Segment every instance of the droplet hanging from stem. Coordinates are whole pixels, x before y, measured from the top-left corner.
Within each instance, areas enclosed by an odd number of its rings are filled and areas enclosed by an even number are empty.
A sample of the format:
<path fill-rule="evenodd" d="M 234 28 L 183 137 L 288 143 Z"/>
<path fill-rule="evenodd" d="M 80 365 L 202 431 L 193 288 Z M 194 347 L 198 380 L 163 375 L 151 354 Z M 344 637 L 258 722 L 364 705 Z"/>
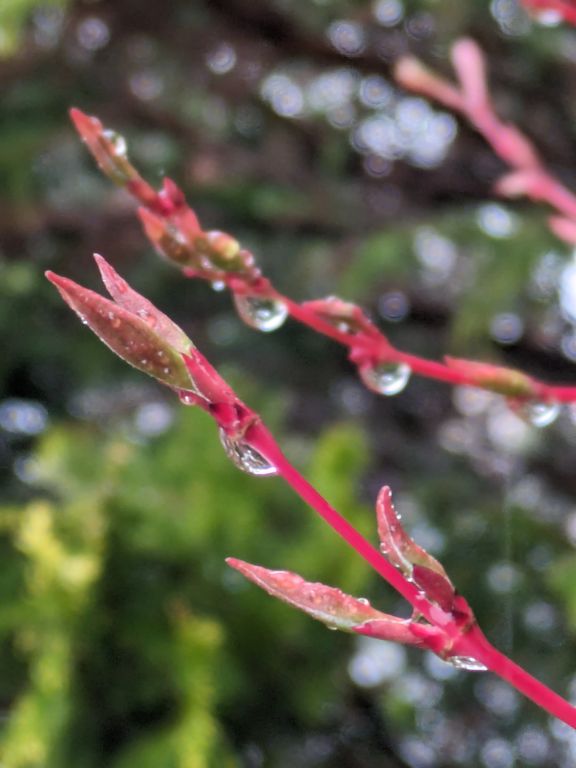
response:
<path fill-rule="evenodd" d="M 227 435 L 224 429 L 219 429 L 219 436 L 227 456 L 234 464 L 239 469 L 249 474 L 256 476 L 268 476 L 278 474 L 278 469 L 256 450 L 246 443 L 238 439 L 234 439 Z"/>
<path fill-rule="evenodd" d="M 404 363 L 377 363 L 376 365 L 368 366 L 364 366 L 360 368 L 360 376 L 366 386 L 370 389 L 380 394 L 390 396 L 398 394 L 405 388 L 409 381 L 412 372 L 410 367 Z"/>
<path fill-rule="evenodd" d="M 264 332 L 270 332 L 275 330 L 281 326 L 285 321 L 288 315 L 288 310 L 284 302 L 276 299 L 254 296 L 241 295 L 237 294 L 234 297 L 234 302 L 239 315 L 244 322 L 251 327 Z"/>

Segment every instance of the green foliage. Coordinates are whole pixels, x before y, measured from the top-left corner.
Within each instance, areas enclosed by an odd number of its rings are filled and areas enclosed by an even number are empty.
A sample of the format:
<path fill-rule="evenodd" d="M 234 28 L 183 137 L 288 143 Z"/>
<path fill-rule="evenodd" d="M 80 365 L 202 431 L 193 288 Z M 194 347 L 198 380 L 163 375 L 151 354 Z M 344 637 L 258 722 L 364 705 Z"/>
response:
<path fill-rule="evenodd" d="M 576 558 L 572 555 L 568 555 L 560 559 L 553 564 L 548 575 L 548 580 L 551 587 L 562 600 L 565 606 L 567 619 L 573 633 L 576 633 Z"/>
<path fill-rule="evenodd" d="M 0 57 L 14 53 L 18 46 L 23 30 L 33 11 L 39 8 L 54 7 L 64 7 L 69 0 L 3 0 L 0 9 Z"/>
<path fill-rule="evenodd" d="M 490 323 L 495 314 L 502 312 L 538 313 L 541 309 L 531 296 L 527 287 L 536 265 L 545 253 L 554 249 L 562 250 L 551 234 L 543 217 L 531 211 L 529 215 L 519 212 L 513 214 L 511 232 L 497 237 L 483 232 L 479 220 L 482 214 L 480 208 L 441 214 L 419 224 L 418 228 L 404 224 L 368 236 L 359 247 L 355 258 L 341 275 L 339 289 L 342 295 L 363 295 L 392 281 L 407 290 L 414 290 L 415 273 L 423 274 L 426 265 L 418 262 L 418 251 L 427 250 L 431 261 L 435 258 L 434 252 L 451 250 L 461 258 L 460 274 L 451 279 L 451 300 L 457 308 L 451 318 L 451 349 L 472 356 L 485 351 Z M 438 288 L 443 280 L 439 276 L 433 288 L 435 301 L 440 303 Z M 436 269 L 441 273 L 441 253 Z M 429 242 L 426 246 L 417 244 L 419 240 Z"/>
<path fill-rule="evenodd" d="M 335 578 L 344 589 L 364 589 L 368 574 L 353 554 L 326 541 L 325 526 L 311 526 L 300 504 L 277 478 L 258 482 L 234 469 L 225 458 L 209 417 L 192 409 L 179 408 L 177 424 L 163 436 L 146 443 L 68 423 L 53 428 L 41 442 L 32 460 L 39 496 L 21 508 L 2 508 L 0 517 L 5 551 L 0 587 L 3 604 L 1 636 L 12 663 L 20 662 L 20 673 L 11 688 L 19 693 L 3 735 L 3 754 L 10 768 L 206 768 L 238 765 L 222 722 L 223 712 L 233 719 L 239 697 L 257 712 L 267 705 L 251 695 L 261 671 L 274 666 L 292 710 L 310 716 L 326 693 L 332 663 L 308 682 L 309 671 L 331 647 L 334 664 L 342 664 L 343 643 L 335 654 L 331 633 L 318 634 L 295 612 L 266 597 L 225 566 L 223 558 L 230 553 L 285 568 L 297 567 L 313 579 Z M 345 425 L 334 428 L 320 441 L 312 471 L 328 495 L 346 503 L 354 519 L 365 512 L 354 502 L 356 481 L 366 458 L 360 433 Z M 296 673 L 288 661 L 298 646 L 310 660 Z"/>

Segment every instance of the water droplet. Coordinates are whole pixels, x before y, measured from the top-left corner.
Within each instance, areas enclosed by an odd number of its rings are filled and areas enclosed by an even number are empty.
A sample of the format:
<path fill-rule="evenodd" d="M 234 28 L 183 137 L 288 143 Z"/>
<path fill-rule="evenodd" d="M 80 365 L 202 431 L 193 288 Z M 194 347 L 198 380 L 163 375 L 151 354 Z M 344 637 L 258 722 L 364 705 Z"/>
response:
<path fill-rule="evenodd" d="M 520 415 L 527 421 L 534 426 L 539 428 L 543 428 L 553 423 L 557 418 L 560 412 L 560 407 L 559 403 L 552 401 L 547 402 L 533 401 L 528 401 L 521 406 L 520 411 Z"/>
<path fill-rule="evenodd" d="M 194 394 L 187 392 L 183 391 L 179 393 L 179 398 L 183 405 L 196 405 L 197 403 L 196 399 Z"/>
<path fill-rule="evenodd" d="M 360 371 L 361 378 L 368 388 L 383 395 L 390 396 L 400 393 L 406 387 L 411 375 L 411 369 L 406 363 L 381 363 L 374 366 L 362 368 Z"/>
<path fill-rule="evenodd" d="M 225 282 L 222 280 L 216 280 L 211 283 L 211 285 L 212 289 L 216 292 L 221 292 L 225 290 L 226 286 Z"/>
<path fill-rule="evenodd" d="M 327 623 L 327 628 L 332 631 L 337 631 L 338 629 L 338 627 L 334 625 L 328 624 Z"/>
<path fill-rule="evenodd" d="M 264 332 L 274 331 L 282 325 L 288 316 L 288 310 L 286 306 L 282 301 L 260 297 L 250 296 L 235 295 L 234 300 L 237 310 L 242 320 L 249 326 Z"/>
<path fill-rule="evenodd" d="M 121 323 L 120 319 L 119 319 L 115 313 L 111 311 L 111 312 L 108 313 L 108 318 L 111 322 L 111 324 L 112 328 L 117 329 L 120 327 Z"/>
<path fill-rule="evenodd" d="M 143 366 L 147 366 L 149 362 L 148 359 L 144 358 L 140 360 L 140 364 Z"/>
<path fill-rule="evenodd" d="M 370 606 L 370 601 L 366 598 L 365 598 L 361 597 L 363 598 L 358 598 L 358 602 L 366 606 Z"/>
<path fill-rule="evenodd" d="M 117 157 L 121 157 L 125 158 L 127 154 L 127 143 L 123 136 L 112 130 L 107 129 L 102 132 L 103 137 L 111 143 L 114 153 Z"/>
<path fill-rule="evenodd" d="M 167 376 L 171 374 L 171 368 L 167 366 L 162 369 L 163 374 Z"/>
<path fill-rule="evenodd" d="M 137 314 L 149 327 L 154 328 L 156 324 L 156 319 L 152 313 L 145 309 L 141 309 L 137 311 Z"/>
<path fill-rule="evenodd" d="M 276 467 L 250 446 L 238 440 L 233 440 L 227 435 L 223 429 L 219 429 L 219 434 L 221 442 L 227 455 L 237 468 L 249 474 L 259 476 L 276 475 L 277 471 Z"/>
<path fill-rule="evenodd" d="M 475 671 L 479 672 L 483 671 L 487 671 L 487 667 L 472 657 L 462 656 L 453 656 L 444 660 L 456 668 L 469 671 Z"/>

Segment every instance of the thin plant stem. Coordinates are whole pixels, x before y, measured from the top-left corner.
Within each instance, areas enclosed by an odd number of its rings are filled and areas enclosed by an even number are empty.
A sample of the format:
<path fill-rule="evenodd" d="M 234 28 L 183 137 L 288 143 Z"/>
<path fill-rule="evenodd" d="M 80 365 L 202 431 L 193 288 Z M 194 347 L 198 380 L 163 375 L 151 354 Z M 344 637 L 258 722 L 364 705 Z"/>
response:
<path fill-rule="evenodd" d="M 471 657 L 485 666 L 543 709 L 572 727 L 576 729 L 576 708 L 491 645 L 476 623 L 472 624 L 463 631 L 461 627 L 456 625 L 451 615 L 428 601 L 424 595 L 395 568 L 389 563 L 387 559 L 342 516 L 323 497 L 288 461 L 267 429 L 259 422 L 252 427 L 246 436 L 250 444 L 275 466 L 279 474 L 306 503 L 310 506 L 377 572 L 411 604 L 414 609 L 434 625 L 439 625 L 453 635 L 452 652 L 456 655 Z"/>

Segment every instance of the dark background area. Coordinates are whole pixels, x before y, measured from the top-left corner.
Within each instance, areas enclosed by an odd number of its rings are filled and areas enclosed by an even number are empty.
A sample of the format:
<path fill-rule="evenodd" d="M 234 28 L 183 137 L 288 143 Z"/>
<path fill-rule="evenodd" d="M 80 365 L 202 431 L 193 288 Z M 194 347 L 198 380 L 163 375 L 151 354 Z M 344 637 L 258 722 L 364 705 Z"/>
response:
<path fill-rule="evenodd" d="M 91 252 L 101 252 L 134 286 L 178 322 L 253 408 L 263 413 L 292 460 L 363 533 L 375 539 L 372 507 L 380 485 L 390 484 L 407 529 L 442 561 L 493 643 L 564 696 L 575 696 L 576 560 L 576 412 L 565 406 L 556 422 L 542 431 L 518 417 L 500 397 L 414 378 L 400 394 L 386 399 L 364 390 L 340 347 L 290 322 L 272 334 L 260 334 L 240 323 L 228 295 L 183 277 L 156 257 L 140 229 L 131 200 L 100 175 L 66 118 L 70 105 L 96 115 L 126 137 L 131 158 L 152 184 L 170 175 L 182 186 L 205 228 L 228 231 L 253 250 L 264 271 L 287 294 L 301 300 L 335 294 L 364 306 L 399 348 L 436 359 L 447 353 L 512 365 L 551 382 L 575 383 L 574 255 L 547 230 L 545 211 L 530 203 L 496 201 L 490 189 L 505 167 L 478 135 L 446 111 L 398 89 L 391 78 L 392 63 L 408 51 L 449 76 L 449 46 L 462 34 L 475 38 L 487 53 L 494 100 L 502 117 L 518 124 L 539 148 L 552 171 L 575 190 L 576 31 L 547 16 L 532 21 L 513 1 L 406 0 L 287 2 L 279 0 L 201 0 L 40 3 L 19 1 L 0 9 L 0 474 L 3 496 L 0 511 L 0 701 L 3 762 L 10 768 L 197 768 L 205 766 L 383 768 L 567 766 L 575 759 L 574 735 L 492 676 L 460 672 L 428 655 L 331 632 L 242 582 L 222 561 L 227 555 L 298 573 L 369 598 L 384 611 L 407 615 L 407 608 L 276 479 L 245 477 L 226 460 L 211 423 L 112 356 L 71 314 L 42 275 L 48 268 L 98 289 Z"/>

